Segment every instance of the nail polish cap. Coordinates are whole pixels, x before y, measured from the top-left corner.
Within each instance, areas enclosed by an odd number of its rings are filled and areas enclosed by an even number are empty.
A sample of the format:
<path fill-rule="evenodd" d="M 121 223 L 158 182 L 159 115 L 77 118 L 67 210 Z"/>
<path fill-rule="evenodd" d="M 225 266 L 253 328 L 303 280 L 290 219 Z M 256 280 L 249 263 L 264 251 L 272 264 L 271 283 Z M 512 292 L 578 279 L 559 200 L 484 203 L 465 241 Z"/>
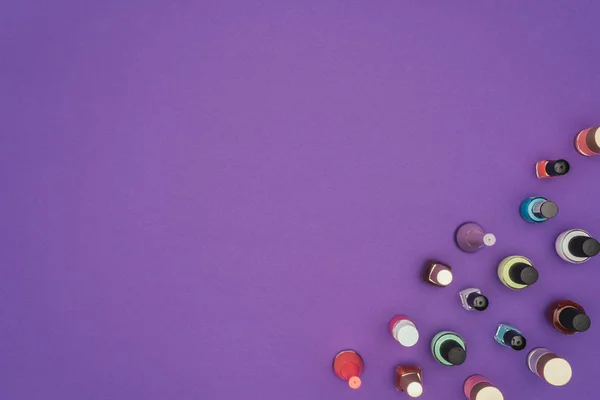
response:
<path fill-rule="evenodd" d="M 513 349 L 518 351 L 523 350 L 526 346 L 526 340 L 524 336 L 518 332 L 514 330 L 508 330 L 503 337 L 503 342 L 509 346 Z"/>
<path fill-rule="evenodd" d="M 467 304 L 471 307 L 478 311 L 483 311 L 488 308 L 489 303 L 488 298 L 480 293 L 475 292 L 471 293 L 467 296 Z"/>
<path fill-rule="evenodd" d="M 558 176 L 563 175 L 569 172 L 570 168 L 569 162 L 563 159 L 557 160 L 549 160 L 546 166 L 546 171 L 548 175 L 553 176 Z"/>
<path fill-rule="evenodd" d="M 452 273 L 450 270 L 446 269 L 442 269 L 437 273 L 436 278 L 436 279 L 440 285 L 446 286 L 450 284 L 452 282 L 453 278 Z"/>
<path fill-rule="evenodd" d="M 463 363 L 466 359 L 466 351 L 454 340 L 446 340 L 440 347 L 440 352 L 443 358 L 447 361 L 453 365 L 459 365 Z"/>
<path fill-rule="evenodd" d="M 554 386 L 562 386 L 568 383 L 572 376 L 572 370 L 570 364 L 566 360 L 555 355 L 549 355 L 542 365 L 538 366 L 538 370 L 545 380 L 550 384 Z"/>
<path fill-rule="evenodd" d="M 543 202 L 540 208 L 540 214 L 544 217 L 548 219 L 554 218 L 558 213 L 558 208 L 557 204 L 551 201 L 546 201 L 544 202 Z"/>
<path fill-rule="evenodd" d="M 509 271 L 509 275 L 510 279 L 519 284 L 524 285 L 530 285 L 534 283 L 538 280 L 538 271 L 532 266 L 521 262 L 517 262 L 511 267 Z"/>
<path fill-rule="evenodd" d="M 583 332 L 589 329 L 591 325 L 591 321 L 589 317 L 589 316 L 584 313 L 582 313 L 578 315 L 573 319 L 573 325 L 574 329 L 578 332 Z"/>
<path fill-rule="evenodd" d="M 559 320 L 561 324 L 565 327 L 570 330 L 579 332 L 583 332 L 589 329 L 591 325 L 591 321 L 588 315 L 573 307 L 567 307 L 560 312 L 559 316 Z"/>
<path fill-rule="evenodd" d="M 361 384 L 362 384 L 361 379 L 357 376 L 352 376 L 348 381 L 349 388 L 356 389 L 360 388 Z"/>
<path fill-rule="evenodd" d="M 590 237 L 582 236 L 576 236 L 569 241 L 568 246 L 569 251 L 574 255 L 578 257 L 592 257 L 597 255 L 600 251 L 600 243 L 595 239 Z"/>
<path fill-rule="evenodd" d="M 423 391 L 423 387 L 421 383 L 417 381 L 413 381 L 415 382 L 410 382 L 406 387 L 405 391 L 409 396 L 410 397 L 414 398 L 419 397 L 422 395 Z"/>
<path fill-rule="evenodd" d="M 482 241 L 485 246 L 493 246 L 496 242 L 496 238 L 494 234 L 490 233 L 486 233 L 483 237 Z"/>
<path fill-rule="evenodd" d="M 402 345 L 406 347 L 411 347 L 415 345 L 418 341 L 419 337 L 419 333 L 415 325 L 411 321 L 407 320 L 404 320 L 397 323 L 393 330 L 394 336 L 398 342 Z"/>
<path fill-rule="evenodd" d="M 474 386 L 469 400 L 503 400 L 504 397 L 500 390 L 493 386 L 488 382 L 480 382 Z"/>
<path fill-rule="evenodd" d="M 586 143 L 590 149 L 592 151 L 596 153 L 600 153 L 600 127 L 596 127 L 594 128 L 590 128 L 586 136 Z"/>

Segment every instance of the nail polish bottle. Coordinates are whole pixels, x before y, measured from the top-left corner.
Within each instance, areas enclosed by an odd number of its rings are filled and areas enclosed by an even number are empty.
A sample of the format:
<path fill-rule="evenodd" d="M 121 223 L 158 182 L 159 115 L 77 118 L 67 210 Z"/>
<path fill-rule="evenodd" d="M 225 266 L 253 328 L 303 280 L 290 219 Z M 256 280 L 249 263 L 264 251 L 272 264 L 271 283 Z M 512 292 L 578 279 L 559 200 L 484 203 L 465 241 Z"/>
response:
<path fill-rule="evenodd" d="M 402 345 L 406 347 L 412 347 L 418 342 L 419 336 L 418 330 L 413 322 L 403 315 L 398 315 L 390 320 L 388 328 L 390 333 L 394 339 Z"/>
<path fill-rule="evenodd" d="M 575 147 L 579 153 L 585 156 L 589 156 L 600 155 L 600 127 L 593 127 L 581 131 L 576 137 L 575 142 Z"/>
<path fill-rule="evenodd" d="M 496 342 L 505 347 L 511 348 L 514 350 L 519 351 L 523 350 L 526 346 L 526 340 L 520 331 L 513 327 L 505 324 L 499 324 L 494 338 Z"/>
<path fill-rule="evenodd" d="M 543 197 L 537 196 L 527 198 L 520 204 L 520 215 L 526 222 L 533 223 L 541 223 L 555 217 L 558 213 L 558 208 L 557 204 Z"/>
<path fill-rule="evenodd" d="M 466 349 L 466 344 L 462 338 L 457 333 L 449 331 L 442 331 L 436 334 L 432 340 L 431 347 L 432 353 L 436 361 L 445 366 L 454 366 L 461 365 L 465 361 L 467 356 Z"/>
<path fill-rule="evenodd" d="M 496 387 L 491 384 L 491 382 L 481 375 L 472 375 L 465 380 L 463 387 L 465 396 L 469 400 L 504 400 L 503 394 Z"/>
<path fill-rule="evenodd" d="M 527 358 L 527 363 L 529 368 L 533 373 L 542 378 L 548 383 L 554 386 L 564 386 L 569 382 L 572 376 L 572 370 L 570 364 L 564 359 L 544 348 L 534 348 L 529 354 Z"/>
<path fill-rule="evenodd" d="M 451 267 L 442 263 L 434 261 L 428 261 L 426 265 L 424 276 L 425 281 L 434 285 L 442 287 L 448 286 L 452 282 L 453 276 L 451 269 Z"/>
<path fill-rule="evenodd" d="M 568 173 L 570 169 L 570 165 L 567 161 L 563 159 L 557 160 L 545 160 L 537 162 L 535 167 L 536 175 L 539 179 L 550 178 L 564 175 Z"/>
<path fill-rule="evenodd" d="M 583 307 L 577 303 L 570 300 L 561 300 L 551 305 L 550 310 L 550 319 L 553 325 L 559 332 L 570 335 L 579 332 L 583 332 L 589 329 L 591 322 Z"/>
<path fill-rule="evenodd" d="M 600 253 L 600 243 L 587 232 L 580 229 L 571 229 L 560 234 L 556 239 L 555 248 L 558 255 L 563 259 L 571 263 L 578 264 L 588 261 L 592 257 Z"/>
<path fill-rule="evenodd" d="M 410 398 L 417 398 L 421 396 L 423 392 L 422 379 L 422 369 L 418 366 L 413 365 L 411 366 L 396 366 L 396 372 L 395 383 L 397 391 L 405 392 Z"/>
<path fill-rule="evenodd" d="M 510 289 L 517 290 L 523 289 L 535 283 L 538 279 L 538 271 L 533 266 L 532 262 L 524 256 L 509 256 L 501 261 L 498 267 L 498 275 L 501 282 Z"/>
<path fill-rule="evenodd" d="M 358 389 L 362 384 L 360 377 L 364 369 L 364 364 L 362 358 L 354 350 L 343 350 L 334 357 L 333 368 L 335 375 L 339 378 L 348 382 L 349 387 L 353 389 Z"/>
<path fill-rule="evenodd" d="M 475 252 L 485 246 L 489 247 L 494 245 L 496 241 L 495 235 L 491 233 L 486 233 L 481 226 L 475 223 L 470 222 L 460 225 L 456 232 L 455 239 L 457 244 L 460 249 L 466 252 Z"/>
<path fill-rule="evenodd" d="M 459 294 L 462 305 L 467 311 L 471 311 L 475 310 L 478 311 L 482 311 L 486 310 L 489 304 L 488 298 L 481 293 L 480 289 L 476 288 L 470 288 L 460 291 Z"/>

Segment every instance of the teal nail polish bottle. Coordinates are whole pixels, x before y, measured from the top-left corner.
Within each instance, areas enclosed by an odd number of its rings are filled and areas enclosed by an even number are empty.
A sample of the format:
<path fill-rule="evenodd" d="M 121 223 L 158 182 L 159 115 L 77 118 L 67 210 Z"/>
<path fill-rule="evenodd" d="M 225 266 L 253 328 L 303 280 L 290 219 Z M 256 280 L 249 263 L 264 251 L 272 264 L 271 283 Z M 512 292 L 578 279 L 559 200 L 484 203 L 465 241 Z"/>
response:
<path fill-rule="evenodd" d="M 431 349 L 432 353 L 436 361 L 445 366 L 454 366 L 462 364 L 466 359 L 467 355 L 466 350 L 466 345 L 464 339 L 454 332 L 448 331 L 441 331 L 432 338 Z"/>
<path fill-rule="evenodd" d="M 537 196 L 527 198 L 522 202 L 519 209 L 521 217 L 527 222 L 532 223 L 541 223 L 555 217 L 558 213 L 558 207 L 555 202 L 550 201 L 543 197 Z"/>
<path fill-rule="evenodd" d="M 517 351 L 523 350 L 526 346 L 526 339 L 519 330 L 511 326 L 504 324 L 499 324 L 494 338 L 496 342 L 505 347 L 511 348 Z"/>

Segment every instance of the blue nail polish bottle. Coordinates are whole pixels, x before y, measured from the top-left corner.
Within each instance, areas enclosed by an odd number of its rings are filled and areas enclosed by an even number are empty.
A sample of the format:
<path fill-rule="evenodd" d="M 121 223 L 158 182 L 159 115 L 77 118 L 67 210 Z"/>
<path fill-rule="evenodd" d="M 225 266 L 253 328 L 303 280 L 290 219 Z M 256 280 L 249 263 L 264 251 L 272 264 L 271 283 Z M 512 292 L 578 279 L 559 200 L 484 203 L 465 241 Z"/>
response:
<path fill-rule="evenodd" d="M 555 217 L 558 213 L 558 207 L 555 202 L 550 201 L 543 197 L 536 196 L 527 198 L 520 204 L 520 215 L 526 222 L 533 223 L 541 223 Z"/>
<path fill-rule="evenodd" d="M 504 324 L 499 324 L 498 328 L 494 337 L 495 341 L 501 345 L 505 347 L 511 348 L 517 351 L 523 350 L 526 346 L 526 339 L 519 330 L 511 326 Z"/>

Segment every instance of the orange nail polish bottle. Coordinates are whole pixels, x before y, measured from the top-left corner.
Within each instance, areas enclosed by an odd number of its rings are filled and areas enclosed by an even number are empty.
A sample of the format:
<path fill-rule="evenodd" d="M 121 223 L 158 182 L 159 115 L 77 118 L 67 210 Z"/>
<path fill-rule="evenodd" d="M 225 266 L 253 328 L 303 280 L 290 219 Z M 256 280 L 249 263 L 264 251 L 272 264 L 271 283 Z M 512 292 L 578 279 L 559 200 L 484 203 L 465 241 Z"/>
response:
<path fill-rule="evenodd" d="M 421 396 L 423 392 L 422 379 L 422 369 L 418 366 L 413 365 L 411 366 L 397 366 L 396 369 L 395 385 L 397 390 L 406 393 L 409 397 L 416 398 Z"/>
<path fill-rule="evenodd" d="M 570 165 L 567 160 L 562 159 L 557 160 L 545 160 L 537 162 L 535 168 L 537 178 L 542 179 L 555 177 L 564 175 L 568 173 L 570 169 Z"/>

